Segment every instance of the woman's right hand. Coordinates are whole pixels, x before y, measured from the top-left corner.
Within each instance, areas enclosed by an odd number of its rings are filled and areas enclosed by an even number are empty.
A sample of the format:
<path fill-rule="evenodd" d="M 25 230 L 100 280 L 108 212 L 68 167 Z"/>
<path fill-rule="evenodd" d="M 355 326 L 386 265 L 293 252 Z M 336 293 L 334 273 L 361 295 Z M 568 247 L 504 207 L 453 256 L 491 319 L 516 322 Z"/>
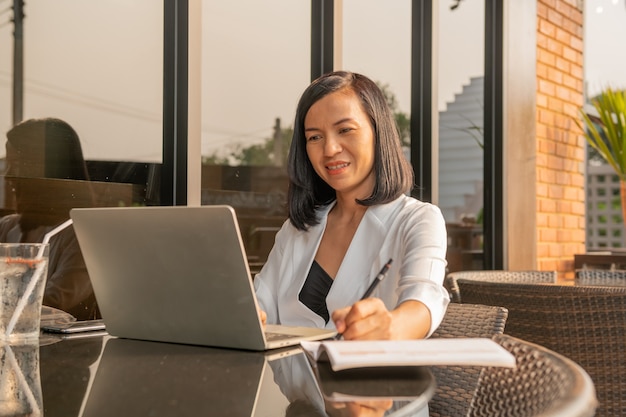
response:
<path fill-rule="evenodd" d="M 263 326 L 265 326 L 267 321 L 267 315 L 265 311 L 261 310 L 259 310 L 259 315 Z"/>

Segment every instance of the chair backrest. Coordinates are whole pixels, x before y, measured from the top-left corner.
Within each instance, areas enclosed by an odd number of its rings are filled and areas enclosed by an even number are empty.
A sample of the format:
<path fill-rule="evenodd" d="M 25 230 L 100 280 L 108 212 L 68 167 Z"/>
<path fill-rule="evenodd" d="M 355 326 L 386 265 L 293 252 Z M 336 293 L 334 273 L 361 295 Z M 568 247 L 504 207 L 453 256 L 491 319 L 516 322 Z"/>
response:
<path fill-rule="evenodd" d="M 585 286 L 626 286 L 626 270 L 612 270 L 590 269 L 581 269 L 576 271 L 575 278 L 575 284 Z"/>
<path fill-rule="evenodd" d="M 594 382 L 600 403 L 597 416 L 626 415 L 626 319 L 626 287 L 596 287 L 549 285 L 535 285 L 473 281 L 460 279 L 458 283 L 464 302 L 503 306 L 508 309 L 508 315 L 505 334 L 536 343 L 565 356 L 580 364 L 589 374 Z"/>
<path fill-rule="evenodd" d="M 469 270 L 448 273 L 443 284 L 448 290 L 450 294 L 452 302 L 461 302 L 461 294 L 459 290 L 457 282 L 459 279 L 474 280 L 490 282 L 500 282 L 523 283 L 534 284 L 538 283 L 555 284 L 557 281 L 557 271 L 548 271 L 528 270 L 520 271 L 498 270 Z"/>
<path fill-rule="evenodd" d="M 478 384 L 481 368 L 477 367 L 443 366 L 431 367 L 437 383 L 438 389 L 429 403 L 429 409 L 430 417 L 466 417 L 469 411 L 471 402 Z M 501 307 L 482 305 L 450 303 L 441 324 L 435 331 L 431 337 L 451 338 L 478 337 L 490 338 L 497 334 L 503 333 L 507 316 L 507 310 Z M 463 343 L 461 339 L 458 343 Z"/>
<path fill-rule="evenodd" d="M 469 417 L 496 417 L 500 416 L 513 417 L 531 417 L 535 416 L 550 417 L 590 417 L 595 415 L 597 404 L 593 382 L 583 368 L 571 360 L 542 346 L 505 335 L 497 335 L 493 338 L 515 356 L 517 364 L 516 368 L 486 367 L 482 369 L 478 388 L 471 404 Z"/>
<path fill-rule="evenodd" d="M 445 315 L 440 325 L 433 333 L 431 337 L 445 338 L 466 337 L 483 337 L 490 338 L 494 335 L 503 333 L 505 328 L 508 312 L 506 308 L 495 306 L 476 304 L 468 304 L 450 303 L 447 308 Z"/>

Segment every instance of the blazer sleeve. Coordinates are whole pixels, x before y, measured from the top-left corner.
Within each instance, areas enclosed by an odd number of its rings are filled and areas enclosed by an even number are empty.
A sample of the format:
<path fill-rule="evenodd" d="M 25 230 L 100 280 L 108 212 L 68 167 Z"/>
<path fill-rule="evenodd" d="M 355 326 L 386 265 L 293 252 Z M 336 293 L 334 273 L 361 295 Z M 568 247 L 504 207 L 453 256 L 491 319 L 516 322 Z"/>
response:
<path fill-rule="evenodd" d="M 428 335 L 429 337 L 441 323 L 449 302 L 449 296 L 443 285 L 447 263 L 446 259 L 447 241 L 445 222 L 440 211 L 436 206 L 429 204 L 424 204 L 411 216 L 402 222 L 403 234 L 404 258 L 399 272 L 400 276 L 398 288 L 398 303 L 408 300 L 418 300 L 427 306 L 431 315 L 431 326 Z"/>

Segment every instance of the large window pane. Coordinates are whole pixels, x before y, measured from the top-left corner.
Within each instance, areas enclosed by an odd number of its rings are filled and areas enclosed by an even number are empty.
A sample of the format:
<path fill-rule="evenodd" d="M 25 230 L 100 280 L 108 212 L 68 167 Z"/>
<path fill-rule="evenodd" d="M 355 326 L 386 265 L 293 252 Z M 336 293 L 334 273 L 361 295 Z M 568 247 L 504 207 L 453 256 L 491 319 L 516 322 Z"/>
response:
<path fill-rule="evenodd" d="M 25 2 L 23 29 L 23 73 L 12 74 L 13 27 L 0 29 L 0 45 L 5 56 L 0 62 L 1 128 L 0 155 L 1 169 L 0 242 L 41 242 L 44 235 L 69 218 L 69 210 L 76 207 L 159 204 L 158 181 L 162 159 L 163 3 L 151 0 L 99 1 L 91 0 L 30 0 Z M 50 240 L 50 259 L 44 304 L 65 310 L 80 319 L 94 318 L 99 315 L 80 249 L 71 228 L 66 228 Z M 10 93 L 14 77 L 23 79 L 23 121 L 13 126 Z"/>
<path fill-rule="evenodd" d="M 310 2 L 276 0 L 259 2 L 255 0 L 202 2 L 202 131 L 201 135 L 203 160 L 202 175 L 202 204 L 230 204 L 237 212 L 243 237 L 253 271 L 265 261 L 277 230 L 286 218 L 286 202 L 287 180 L 285 163 L 298 96 L 310 81 Z"/>
<path fill-rule="evenodd" d="M 384 90 L 387 95 L 398 124 L 407 156 L 409 155 L 410 135 L 410 112 L 411 40 L 411 0 L 405 0 L 388 2 L 373 0 L 343 0 L 342 62 L 341 69 L 362 73 L 378 83 Z"/>
<path fill-rule="evenodd" d="M 483 121 L 484 105 L 483 101 L 485 9 L 483 0 L 465 0 L 454 10 L 449 2 L 439 2 L 438 96 L 439 124 L 439 204 L 448 225 L 448 267 L 451 272 L 462 269 L 482 269 L 482 216 L 483 194 Z"/>
<path fill-rule="evenodd" d="M 33 0 L 27 2 L 24 49 L 25 57 L 25 118 L 54 116 L 64 119 L 80 132 L 86 159 L 161 162 L 162 65 L 163 4 L 152 0 L 130 0 L 122 2 L 71 0 Z"/>
<path fill-rule="evenodd" d="M 157 187 L 150 187 L 149 178 L 154 178 L 162 158 L 162 74 L 163 4 L 152 0 L 131 0 L 123 2 L 109 2 L 74 0 L 61 0 L 55 1 L 33 0 L 26 2 L 23 30 L 24 82 L 23 119 L 58 118 L 68 123 L 77 133 L 89 174 L 88 178 L 99 183 L 90 185 L 95 191 L 94 205 L 122 205 L 158 203 Z M 4 59 L 1 70 L 2 95 L 12 80 L 12 70 L 4 68 L 11 59 Z M 1 42 L 12 46 L 12 29 L 3 28 Z M 0 119 L 3 134 L 11 127 L 10 116 Z M 10 209 L 11 195 L 6 195 L 4 207 Z M 51 197 L 58 201 L 65 196 L 53 193 Z M 0 154 L 5 155 L 4 138 L 3 138 Z M 66 175 L 57 179 L 76 180 Z M 10 110 L 4 108 L 2 114 L 11 114 Z M 51 152 L 64 152 L 60 147 Z M 48 149 L 46 158 L 53 158 Z M 11 102 L 4 100 L 3 105 Z"/>
<path fill-rule="evenodd" d="M 626 37 L 626 2 L 622 0 L 589 0 L 584 2 L 584 24 L 585 32 L 584 36 L 585 46 L 584 56 L 586 92 L 588 97 L 592 97 L 598 94 L 608 86 L 622 89 L 626 88 L 626 54 L 619 52 L 623 47 L 623 41 Z"/>

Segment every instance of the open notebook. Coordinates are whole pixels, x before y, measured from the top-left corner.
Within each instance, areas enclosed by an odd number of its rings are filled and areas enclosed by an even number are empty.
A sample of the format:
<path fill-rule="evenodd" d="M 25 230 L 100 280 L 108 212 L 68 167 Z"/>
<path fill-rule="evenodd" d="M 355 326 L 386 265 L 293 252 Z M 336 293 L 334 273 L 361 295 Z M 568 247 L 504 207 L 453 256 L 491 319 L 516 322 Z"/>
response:
<path fill-rule="evenodd" d="M 264 331 L 258 313 L 258 306 L 235 213 L 232 207 L 221 205 L 193 207 L 183 206 L 72 209 L 70 213 L 95 293 L 107 330 L 111 335 L 127 338 L 254 350 L 262 350 L 297 344 L 303 340 L 318 340 L 332 337 L 335 331 L 305 327 L 269 326 Z"/>

